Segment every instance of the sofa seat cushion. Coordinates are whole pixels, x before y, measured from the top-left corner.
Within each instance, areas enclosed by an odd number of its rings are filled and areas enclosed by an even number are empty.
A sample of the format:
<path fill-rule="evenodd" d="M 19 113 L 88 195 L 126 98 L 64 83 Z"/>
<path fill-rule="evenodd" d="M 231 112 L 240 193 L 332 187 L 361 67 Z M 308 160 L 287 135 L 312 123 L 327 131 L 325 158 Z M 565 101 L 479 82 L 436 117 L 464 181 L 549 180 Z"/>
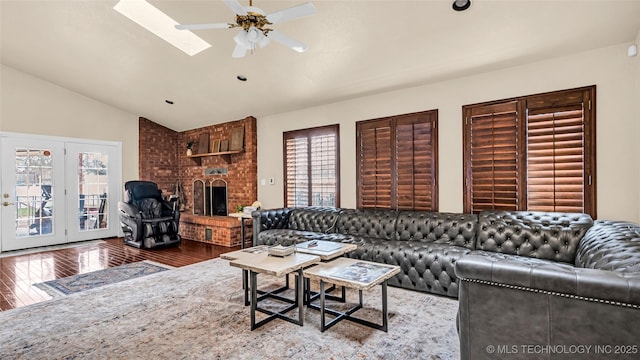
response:
<path fill-rule="evenodd" d="M 289 246 L 295 244 L 313 240 L 317 240 L 341 242 L 354 242 L 351 236 L 332 233 L 333 234 L 328 234 L 306 231 L 283 229 L 275 229 L 273 230 L 267 230 L 259 233 L 256 245 L 267 245 L 271 246 L 276 245 Z"/>
<path fill-rule="evenodd" d="M 476 248 L 480 250 L 564 262 L 573 264 L 579 242 L 594 222 L 588 214 L 576 213 L 567 213 L 510 211 L 488 211 L 480 214 L 476 243 Z"/>
<path fill-rule="evenodd" d="M 373 239 L 367 239 L 355 237 L 354 241 L 359 247 L 347 255 L 352 258 L 400 266 L 403 271 L 388 281 L 390 285 L 419 290 L 455 297 L 458 295 L 458 283 L 454 269 L 456 260 L 472 251 L 466 248 L 441 244 L 400 241 L 392 241 Z"/>
<path fill-rule="evenodd" d="M 584 236 L 579 245 L 575 263 L 576 267 L 599 269 L 620 272 L 640 273 L 640 225 L 632 223 L 617 221 L 597 220 Z"/>

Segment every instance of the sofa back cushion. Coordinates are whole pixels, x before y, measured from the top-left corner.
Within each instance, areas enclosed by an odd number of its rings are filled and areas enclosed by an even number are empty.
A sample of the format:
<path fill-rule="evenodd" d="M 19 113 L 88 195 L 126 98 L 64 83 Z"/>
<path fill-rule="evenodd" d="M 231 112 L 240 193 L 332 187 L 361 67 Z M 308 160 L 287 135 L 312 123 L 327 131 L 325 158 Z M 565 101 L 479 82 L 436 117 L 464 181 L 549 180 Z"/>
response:
<path fill-rule="evenodd" d="M 396 220 L 398 215 L 397 211 L 391 210 L 343 210 L 340 214 L 336 226 L 337 233 L 353 236 L 387 240 L 394 240 Z"/>
<path fill-rule="evenodd" d="M 581 241 L 578 248 L 575 263 L 575 267 L 589 268 L 621 272 L 633 272 L 640 273 L 640 225 L 628 222 L 601 220 L 596 220 L 593 225 L 587 232 Z"/>
<path fill-rule="evenodd" d="M 471 249 L 475 249 L 475 240 L 478 221 L 478 216 L 474 214 L 446 213 L 440 212 L 408 211 L 401 211 L 398 215 L 396 226 L 396 240 L 405 241 L 416 241 L 459 246 Z"/>
<path fill-rule="evenodd" d="M 289 217 L 289 224 L 288 228 L 294 230 L 325 233 L 330 232 L 335 232 L 335 226 L 340 210 L 336 208 L 310 207 L 293 209 Z"/>
<path fill-rule="evenodd" d="M 276 229 L 287 229 L 289 225 L 289 219 L 293 208 L 277 208 L 279 209 L 262 210 L 253 212 L 252 217 L 254 213 L 257 218 L 254 218 L 254 226 L 258 226 L 256 233 L 267 230 Z"/>
<path fill-rule="evenodd" d="M 516 211 L 512 212 L 504 211 L 492 211 L 479 214 L 479 223 L 476 242 L 476 248 L 482 250 L 564 262 L 573 263 L 575 259 L 578 244 L 593 223 L 592 219 L 588 214 L 574 213 L 532 212 Z"/>

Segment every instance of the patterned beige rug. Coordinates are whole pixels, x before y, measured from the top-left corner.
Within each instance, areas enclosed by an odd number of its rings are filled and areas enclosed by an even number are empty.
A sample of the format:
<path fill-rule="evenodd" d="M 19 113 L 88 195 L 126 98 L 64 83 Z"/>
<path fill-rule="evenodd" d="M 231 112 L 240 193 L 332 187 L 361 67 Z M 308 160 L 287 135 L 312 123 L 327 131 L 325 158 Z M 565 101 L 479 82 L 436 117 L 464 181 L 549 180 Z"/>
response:
<path fill-rule="evenodd" d="M 459 346 L 455 325 L 457 300 L 391 287 L 388 292 L 390 317 L 388 334 L 347 321 L 342 321 L 323 333 L 319 331 L 320 313 L 306 308 L 303 327 L 277 319 L 255 330 L 250 330 L 249 308 L 244 306 L 240 270 L 229 266 L 227 261 L 216 259 L 176 269 L 161 272 L 82 292 L 21 308 L 0 312 L 0 359 L 129 359 L 134 358 L 167 359 L 442 359 L 459 359 Z M 379 322 L 380 286 L 364 293 L 365 309 L 356 312 L 363 317 Z M 284 280 L 258 275 L 261 287 L 282 284 Z M 357 291 L 348 291 L 348 301 L 357 301 Z"/>

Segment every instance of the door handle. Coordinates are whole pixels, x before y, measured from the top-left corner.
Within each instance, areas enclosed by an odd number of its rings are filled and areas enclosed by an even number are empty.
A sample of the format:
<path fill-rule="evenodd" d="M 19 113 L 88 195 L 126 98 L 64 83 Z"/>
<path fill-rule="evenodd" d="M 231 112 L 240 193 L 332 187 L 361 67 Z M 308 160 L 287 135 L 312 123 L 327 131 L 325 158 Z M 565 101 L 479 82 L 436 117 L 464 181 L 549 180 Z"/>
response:
<path fill-rule="evenodd" d="M 6 207 L 6 206 L 13 205 L 15 204 L 13 203 L 9 203 L 11 202 L 4 201 L 2 205 Z"/>

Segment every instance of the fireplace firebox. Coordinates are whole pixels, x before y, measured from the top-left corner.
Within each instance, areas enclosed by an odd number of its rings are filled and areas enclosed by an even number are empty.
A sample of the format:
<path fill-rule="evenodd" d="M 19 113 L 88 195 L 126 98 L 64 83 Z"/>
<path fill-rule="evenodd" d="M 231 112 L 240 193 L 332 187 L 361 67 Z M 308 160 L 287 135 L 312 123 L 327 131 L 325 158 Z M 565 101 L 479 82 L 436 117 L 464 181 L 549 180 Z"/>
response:
<path fill-rule="evenodd" d="M 226 181 L 220 179 L 205 181 L 197 179 L 193 184 L 193 203 L 194 201 L 193 212 L 194 215 L 212 216 L 228 216 L 227 184 Z"/>

